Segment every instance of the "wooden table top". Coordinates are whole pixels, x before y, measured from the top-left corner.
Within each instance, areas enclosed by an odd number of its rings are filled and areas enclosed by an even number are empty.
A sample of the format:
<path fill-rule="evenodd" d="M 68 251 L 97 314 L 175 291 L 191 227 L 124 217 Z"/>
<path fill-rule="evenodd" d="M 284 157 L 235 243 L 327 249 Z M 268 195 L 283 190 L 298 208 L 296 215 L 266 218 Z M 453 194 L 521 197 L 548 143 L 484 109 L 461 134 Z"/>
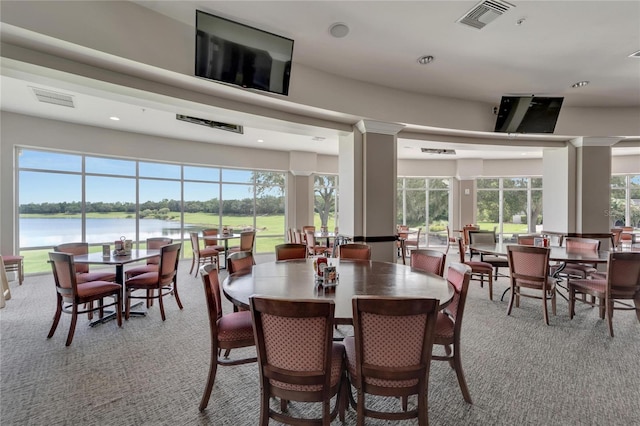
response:
<path fill-rule="evenodd" d="M 332 299 L 335 303 L 335 322 L 341 324 L 352 324 L 352 308 L 351 299 L 357 295 L 370 295 L 402 297 L 434 298 L 440 300 L 440 309 L 451 303 L 454 293 L 453 287 L 442 277 L 416 270 L 408 266 L 393 263 L 370 261 L 353 261 L 334 259 L 329 259 L 329 264 L 336 267 L 338 275 L 338 284 L 334 287 L 325 288 L 315 282 L 312 259 L 262 263 L 254 266 L 251 271 L 234 273 L 224 280 L 222 290 L 226 297 L 236 305 L 248 307 L 249 297 L 255 294 L 296 299 Z"/>
<path fill-rule="evenodd" d="M 582 262 L 593 263 L 606 263 L 608 260 L 609 251 L 577 250 L 569 250 L 568 252 L 566 247 L 553 247 L 549 247 L 550 251 L 550 260 L 571 263 L 578 263 Z M 518 245 L 511 243 L 507 244 L 503 243 L 499 243 L 495 244 L 471 244 L 469 247 L 475 251 L 486 254 L 489 254 L 505 256 L 507 255 L 507 246 L 512 245 Z"/>

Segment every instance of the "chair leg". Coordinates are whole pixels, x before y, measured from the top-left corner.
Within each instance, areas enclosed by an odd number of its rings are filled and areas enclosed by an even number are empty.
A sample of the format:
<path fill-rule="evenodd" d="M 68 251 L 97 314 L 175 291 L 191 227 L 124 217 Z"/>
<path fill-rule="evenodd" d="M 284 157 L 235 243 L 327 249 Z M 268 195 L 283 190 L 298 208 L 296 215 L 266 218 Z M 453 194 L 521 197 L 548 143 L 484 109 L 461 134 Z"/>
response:
<path fill-rule="evenodd" d="M 454 368 L 457 376 L 458 382 L 464 398 L 467 403 L 472 404 L 472 400 L 466 382 L 463 371 L 462 366 L 461 358 L 458 344 L 454 344 L 454 352 L 453 356 Z"/>
<path fill-rule="evenodd" d="M 173 286 L 173 294 L 179 308 L 179 309 L 183 310 L 183 306 L 179 297 L 178 291 L 177 288 L 177 283 L 178 282 L 174 281 Z"/>
<path fill-rule="evenodd" d="M 215 381 L 218 363 L 217 362 L 217 354 L 218 350 L 214 347 L 212 347 L 210 366 L 208 377 L 204 392 L 199 406 L 199 410 L 202 411 L 207 407 L 212 391 Z"/>
<path fill-rule="evenodd" d="M 57 306 L 55 314 L 54 313 L 53 323 L 47 336 L 47 338 L 51 338 L 54 334 L 56 330 L 61 316 L 62 310 L 62 303 L 63 303 L 62 299 L 58 293 L 57 298 Z"/>
<path fill-rule="evenodd" d="M 636 314 L 638 322 L 640 322 L 640 293 L 637 293 L 637 295 L 635 299 L 634 298 L 634 303 L 636 310 Z"/>
<path fill-rule="evenodd" d="M 493 278 L 491 274 L 489 274 L 488 279 L 489 297 L 492 302 L 493 300 Z"/>
<path fill-rule="evenodd" d="M 78 312 L 78 308 L 77 304 L 73 303 L 71 322 L 65 346 L 69 346 L 72 342 L 74 334 L 77 321 Z"/>
<path fill-rule="evenodd" d="M 192 262 L 191 267 L 189 274 L 190 276 L 193 271 L 196 261 L 196 257 L 195 254 L 192 258 Z M 198 259 L 198 263 L 199 265 L 199 261 Z"/>
<path fill-rule="evenodd" d="M 122 307 L 121 292 L 118 292 L 115 296 L 116 302 L 117 300 L 116 307 L 116 315 L 118 327 L 122 327 Z"/>
<path fill-rule="evenodd" d="M 542 302 L 543 300 L 543 312 L 544 320 L 546 325 L 549 325 L 549 320 L 547 304 L 547 296 L 546 291 L 543 291 Z"/>
<path fill-rule="evenodd" d="M 269 426 L 269 395 L 266 389 L 263 388 L 261 391 L 261 398 L 260 421 L 260 426 Z"/>
<path fill-rule="evenodd" d="M 511 287 L 511 291 L 509 303 L 507 313 L 507 315 L 510 315 L 511 313 L 514 302 L 516 290 L 516 287 L 512 285 Z"/>
<path fill-rule="evenodd" d="M 129 320 L 130 314 L 130 304 L 131 294 L 129 294 L 133 291 L 128 289 L 125 292 L 125 298 L 124 302 L 125 308 L 125 320 Z"/>
<path fill-rule="evenodd" d="M 166 319 L 164 308 L 164 304 L 163 300 L 162 289 L 159 289 L 160 294 L 159 292 L 158 302 L 161 314 L 161 317 L 164 322 Z"/>
<path fill-rule="evenodd" d="M 611 337 L 614 337 L 614 335 L 612 323 L 613 311 L 613 300 L 607 300 L 606 303 L 606 313 L 609 331 Z"/>
<path fill-rule="evenodd" d="M 568 297 L 569 301 L 568 307 L 569 311 L 569 316 L 572 320 L 575 314 L 575 290 L 573 287 L 569 287 L 569 293 Z"/>

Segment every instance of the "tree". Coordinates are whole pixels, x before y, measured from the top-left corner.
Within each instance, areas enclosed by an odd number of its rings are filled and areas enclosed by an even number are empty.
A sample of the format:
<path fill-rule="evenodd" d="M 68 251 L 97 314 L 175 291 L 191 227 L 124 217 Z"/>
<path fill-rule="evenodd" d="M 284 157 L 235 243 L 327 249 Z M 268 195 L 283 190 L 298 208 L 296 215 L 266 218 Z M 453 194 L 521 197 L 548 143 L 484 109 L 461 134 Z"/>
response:
<path fill-rule="evenodd" d="M 315 175 L 314 182 L 314 193 L 315 197 L 314 202 L 314 210 L 319 214 L 321 221 L 321 226 L 326 228 L 331 213 L 335 213 L 335 194 L 337 190 L 337 176 L 321 175 Z"/>

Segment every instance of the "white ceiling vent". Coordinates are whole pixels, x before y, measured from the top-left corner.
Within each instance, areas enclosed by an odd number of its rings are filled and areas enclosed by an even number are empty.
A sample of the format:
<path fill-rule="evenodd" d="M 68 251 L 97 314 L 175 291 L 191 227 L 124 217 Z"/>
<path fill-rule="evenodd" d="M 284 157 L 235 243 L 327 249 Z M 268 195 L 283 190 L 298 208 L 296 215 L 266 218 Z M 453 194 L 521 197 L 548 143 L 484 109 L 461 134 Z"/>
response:
<path fill-rule="evenodd" d="M 40 102 L 75 108 L 73 97 L 69 95 L 39 88 L 31 87 L 36 97 Z"/>
<path fill-rule="evenodd" d="M 640 58 L 640 50 L 636 52 L 635 52 L 630 55 L 629 56 L 629 57 L 634 58 Z"/>
<path fill-rule="evenodd" d="M 223 130 L 236 133 L 243 134 L 243 126 L 239 125 L 221 122 L 200 118 L 177 114 L 176 119 L 178 120 L 209 127 L 216 129 Z"/>
<path fill-rule="evenodd" d="M 425 148 L 421 148 L 421 152 L 431 154 L 433 154 L 455 155 L 457 151 L 450 149 L 445 149 Z"/>
<path fill-rule="evenodd" d="M 516 6 L 505 1 L 497 0 L 484 0 L 479 3 L 464 15 L 456 21 L 460 23 L 477 29 L 481 29 L 488 24 L 506 12 L 511 8 Z"/>

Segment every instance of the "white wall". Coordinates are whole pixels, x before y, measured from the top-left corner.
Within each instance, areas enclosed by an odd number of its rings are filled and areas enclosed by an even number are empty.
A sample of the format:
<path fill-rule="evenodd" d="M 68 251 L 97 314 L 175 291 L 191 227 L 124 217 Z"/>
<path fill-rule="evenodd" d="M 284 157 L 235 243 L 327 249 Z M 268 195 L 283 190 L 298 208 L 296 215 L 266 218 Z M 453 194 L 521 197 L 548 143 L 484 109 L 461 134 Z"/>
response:
<path fill-rule="evenodd" d="M 211 82 L 202 90 L 201 80 L 193 78 L 194 28 L 129 2 L 119 1 L 5 1 L 0 2 L 1 20 L 10 26 L 35 32 L 28 41 L 15 36 L 7 41 L 33 50 L 26 52 L 3 47 L 2 55 L 22 61 L 91 77 L 128 87 L 160 93 L 179 98 L 271 117 L 284 116 L 284 107 L 268 101 L 276 96 L 266 93 L 257 94 Z M 409 124 L 466 130 L 491 131 L 496 120 L 488 103 L 423 95 L 371 85 L 294 64 L 288 101 L 295 103 L 384 122 Z M 640 136 L 640 108 L 577 108 L 564 106 L 555 133 L 578 136 Z M 169 85 L 166 77 L 154 72 L 154 67 L 175 72 Z M 54 52 L 56 56 L 74 60 L 76 64 L 47 57 L 43 52 Z M 64 43 L 55 43 L 36 34 L 53 37 L 73 44 L 73 50 Z M 108 53 L 95 59 L 96 51 Z M 77 54 L 79 48 L 89 55 Z M 143 70 L 133 62 L 147 66 Z M 299 121 L 310 117 L 297 116 Z M 292 113 L 287 119 L 296 120 Z"/>

